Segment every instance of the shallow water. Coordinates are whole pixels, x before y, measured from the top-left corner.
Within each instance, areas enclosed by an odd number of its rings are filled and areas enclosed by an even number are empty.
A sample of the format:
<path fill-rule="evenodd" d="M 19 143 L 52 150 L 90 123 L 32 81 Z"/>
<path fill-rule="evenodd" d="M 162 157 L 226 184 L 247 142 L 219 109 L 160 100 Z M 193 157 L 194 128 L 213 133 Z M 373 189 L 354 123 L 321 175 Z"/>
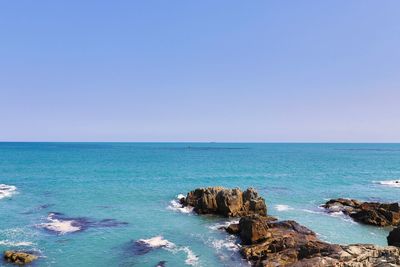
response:
<path fill-rule="evenodd" d="M 323 240 L 339 243 L 371 243 L 385 245 L 389 229 L 361 225 L 339 214 L 326 215 L 318 206 L 328 199 L 338 197 L 348 197 L 372 201 L 398 201 L 400 189 L 395 182 L 400 179 L 400 144 L 259 144 L 181 143 L 0 143 L 0 240 L 0 249 L 22 249 L 34 251 L 42 256 L 35 266 L 246 266 L 237 253 L 236 239 L 217 229 L 227 221 L 211 216 L 197 216 L 184 209 L 180 209 L 172 202 L 178 195 L 200 186 L 255 187 L 267 201 L 269 213 L 283 219 L 293 219 L 309 227 L 318 233 Z"/>

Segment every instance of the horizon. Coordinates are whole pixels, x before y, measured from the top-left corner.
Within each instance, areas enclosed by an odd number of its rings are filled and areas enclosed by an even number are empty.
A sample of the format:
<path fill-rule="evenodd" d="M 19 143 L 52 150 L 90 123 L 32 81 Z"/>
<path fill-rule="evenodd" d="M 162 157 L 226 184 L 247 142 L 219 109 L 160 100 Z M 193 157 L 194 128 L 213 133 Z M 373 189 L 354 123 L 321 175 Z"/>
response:
<path fill-rule="evenodd" d="M 400 7 L 399 1 L 365 1 L 335 2 L 311 1 L 287 4 L 280 1 L 243 3 L 238 1 L 168 2 L 157 1 L 135 2 L 80 1 L 0 2 L 0 32 L 3 38 L 0 53 L 0 109 L 2 116 L 0 127 L 0 141 L 6 142 L 147 142 L 302 143 L 400 143 L 400 109 L 397 104 L 400 97 L 400 18 L 397 13 Z"/>

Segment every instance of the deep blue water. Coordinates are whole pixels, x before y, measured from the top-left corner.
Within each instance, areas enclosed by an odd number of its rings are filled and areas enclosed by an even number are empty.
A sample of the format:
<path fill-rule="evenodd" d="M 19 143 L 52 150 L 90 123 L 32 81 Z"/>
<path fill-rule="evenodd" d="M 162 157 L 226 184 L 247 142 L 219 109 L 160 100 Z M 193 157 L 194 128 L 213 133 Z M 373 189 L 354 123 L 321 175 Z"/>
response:
<path fill-rule="evenodd" d="M 165 266 L 227 266 L 246 265 L 240 258 L 234 245 L 234 239 L 216 228 L 225 220 L 211 216 L 198 216 L 173 209 L 171 202 L 177 195 L 199 187 L 220 185 L 227 187 L 255 187 L 267 201 L 269 213 L 283 219 L 293 219 L 307 226 L 318 233 L 323 240 L 340 243 L 371 243 L 385 245 L 389 229 L 363 226 L 339 215 L 330 217 L 317 207 L 329 198 L 348 197 L 364 200 L 399 201 L 400 188 L 383 185 L 378 182 L 400 179 L 400 144 L 261 144 L 195 143 L 0 143 L 0 184 L 8 185 L 0 193 L 0 249 L 22 249 L 34 251 L 42 256 L 34 266 L 155 266 L 162 261 Z M 164 247 L 151 249 L 143 245 L 145 242 Z M 151 239 L 137 243 L 141 239 Z"/>

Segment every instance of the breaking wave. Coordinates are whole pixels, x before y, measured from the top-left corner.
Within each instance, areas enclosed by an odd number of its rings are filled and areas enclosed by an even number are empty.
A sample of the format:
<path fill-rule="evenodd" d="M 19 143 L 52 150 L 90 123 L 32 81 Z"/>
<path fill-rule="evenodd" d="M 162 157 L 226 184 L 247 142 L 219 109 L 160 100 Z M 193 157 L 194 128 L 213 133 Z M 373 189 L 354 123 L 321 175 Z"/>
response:
<path fill-rule="evenodd" d="M 10 197 L 16 193 L 17 191 L 17 187 L 15 186 L 3 184 L 0 184 L 0 199 L 7 198 L 5 197 Z"/>
<path fill-rule="evenodd" d="M 182 207 L 184 206 L 180 203 L 180 199 L 184 198 L 185 196 L 181 194 L 178 194 L 175 199 L 171 200 L 170 203 L 167 208 L 174 211 L 184 213 L 192 213 L 193 209 L 193 207 Z"/>
<path fill-rule="evenodd" d="M 400 188 L 400 180 L 386 180 L 382 181 L 379 181 L 375 182 L 377 183 L 384 186 L 391 187 Z"/>
<path fill-rule="evenodd" d="M 136 250 L 142 253 L 139 254 L 144 254 L 148 252 L 153 249 L 162 248 L 175 254 L 176 253 L 183 252 L 187 254 L 185 262 L 187 265 L 196 266 L 198 265 L 198 258 L 190 248 L 186 246 L 178 246 L 172 242 L 169 241 L 165 239 L 161 236 L 157 236 L 147 239 L 140 239 L 135 242 Z"/>

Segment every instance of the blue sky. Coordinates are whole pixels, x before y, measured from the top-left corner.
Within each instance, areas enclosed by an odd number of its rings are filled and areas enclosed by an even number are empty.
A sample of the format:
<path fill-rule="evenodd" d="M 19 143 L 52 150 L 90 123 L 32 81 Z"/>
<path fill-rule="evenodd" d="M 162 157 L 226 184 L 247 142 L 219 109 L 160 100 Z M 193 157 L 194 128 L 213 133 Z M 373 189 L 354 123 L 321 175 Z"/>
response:
<path fill-rule="evenodd" d="M 152 1 L 24 1 L 0 1 L 0 140 L 7 141 L 162 141 L 337 142 L 400 142 L 400 0 L 377 1 L 360 0 L 316 1 Z"/>

